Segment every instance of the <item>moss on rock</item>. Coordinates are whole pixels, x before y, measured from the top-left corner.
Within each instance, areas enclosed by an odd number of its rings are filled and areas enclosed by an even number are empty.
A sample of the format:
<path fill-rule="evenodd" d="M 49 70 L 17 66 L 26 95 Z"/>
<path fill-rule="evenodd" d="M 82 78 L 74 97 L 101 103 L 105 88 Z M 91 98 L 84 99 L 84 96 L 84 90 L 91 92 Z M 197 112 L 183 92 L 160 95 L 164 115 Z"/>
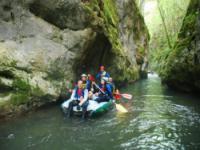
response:
<path fill-rule="evenodd" d="M 138 56 L 140 60 L 144 60 L 147 54 L 147 43 L 141 43 L 142 36 L 148 42 L 148 33 L 147 29 L 143 23 L 145 23 L 137 8 L 135 3 L 131 1 L 124 2 L 125 8 L 131 11 L 126 11 L 122 12 L 124 16 L 128 16 L 125 22 L 119 15 L 122 15 L 119 11 L 118 5 L 116 0 L 107 0 L 103 1 L 99 0 L 94 0 L 87 3 L 84 3 L 83 6 L 88 13 L 90 14 L 90 18 L 91 22 L 90 26 L 98 32 L 102 32 L 108 39 L 111 45 L 110 53 L 108 51 L 109 56 L 105 57 L 101 63 L 106 64 L 108 69 L 111 73 L 113 77 L 116 81 L 123 81 L 134 80 L 139 79 L 141 66 L 143 65 L 144 61 L 141 61 L 137 64 L 135 56 Z M 126 34 L 128 40 L 133 41 L 137 41 L 137 46 L 133 47 L 135 43 L 127 41 L 123 41 L 126 39 L 121 39 L 122 34 Z M 127 30 L 125 33 L 121 33 L 124 27 L 122 26 L 126 26 Z M 136 19 L 139 23 L 133 23 Z M 128 43 L 128 48 L 127 46 L 122 43 Z M 134 12 L 134 17 L 132 16 Z"/>
<path fill-rule="evenodd" d="M 200 73 L 200 60 L 199 45 L 200 41 L 199 38 L 200 32 L 199 30 L 200 26 L 198 22 L 199 22 L 199 17 L 200 13 L 199 10 L 199 6 L 200 4 L 198 0 L 192 0 L 189 7 L 180 32 L 177 41 L 172 49 L 166 49 L 165 51 L 161 51 L 160 56 L 159 54 L 158 62 L 160 62 L 160 65 L 159 72 L 163 81 L 164 82 L 168 84 L 168 85 L 177 89 L 189 92 L 194 91 L 200 91 L 200 90 L 199 86 L 195 83 L 199 81 Z"/>

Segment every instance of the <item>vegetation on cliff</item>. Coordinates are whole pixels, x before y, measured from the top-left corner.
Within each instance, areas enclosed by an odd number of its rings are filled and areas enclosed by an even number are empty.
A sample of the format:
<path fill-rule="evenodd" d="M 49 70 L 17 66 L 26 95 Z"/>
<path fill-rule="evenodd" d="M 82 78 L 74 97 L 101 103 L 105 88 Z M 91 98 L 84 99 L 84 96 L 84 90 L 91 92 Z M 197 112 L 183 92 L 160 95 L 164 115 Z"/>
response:
<path fill-rule="evenodd" d="M 134 1 L 130 1 L 124 2 L 120 5 L 123 5 L 124 9 L 130 10 L 132 11 L 123 12 L 125 16 L 132 16 L 124 21 L 122 17 L 121 19 L 118 6 L 120 2 L 113 0 L 107 0 L 103 1 L 99 0 L 95 0 L 85 3 L 84 2 L 84 7 L 89 14 L 90 14 L 91 26 L 93 28 L 98 32 L 103 32 L 108 39 L 111 45 L 110 52 L 112 56 L 112 63 L 106 55 L 102 58 L 104 63 L 108 64 L 108 70 L 113 74 L 114 78 L 118 81 L 122 81 L 135 80 L 141 77 L 141 72 L 147 72 L 146 67 L 143 71 L 141 65 L 148 62 L 144 59 L 147 55 L 148 45 L 148 32 L 146 27 L 143 23 L 144 21 Z M 122 28 L 125 28 L 127 33 L 130 37 L 133 32 L 132 41 L 136 41 L 135 46 L 137 48 L 132 47 L 132 49 L 127 50 L 127 47 L 122 44 L 126 42 L 120 39 L 123 33 Z M 128 51 L 135 51 L 135 54 L 130 56 Z M 144 36 L 144 44 L 141 39 Z M 130 60 L 135 56 L 136 60 Z M 121 21 L 125 22 L 123 27 Z M 133 21 L 137 20 L 137 24 Z"/>
<path fill-rule="evenodd" d="M 162 0 L 160 1 L 156 0 L 146 1 L 142 1 L 138 0 L 137 3 L 140 7 L 151 36 L 150 45 L 150 51 L 149 55 L 150 63 L 150 69 L 155 70 L 161 75 L 162 81 L 166 83 L 170 86 L 180 90 L 187 91 L 199 91 L 199 75 L 200 77 L 199 68 L 199 45 L 198 47 L 199 40 L 198 36 L 199 32 L 198 27 L 199 29 L 199 4 L 198 0 L 189 0 L 185 1 L 181 0 Z"/>
<path fill-rule="evenodd" d="M 188 8 L 187 13 L 183 21 L 183 24 L 180 31 L 178 35 L 178 38 L 174 45 L 170 50 L 167 55 L 164 56 L 164 59 L 165 63 L 163 63 L 160 67 L 159 71 L 162 78 L 164 82 L 171 86 L 184 91 L 199 91 L 200 89 L 199 82 L 200 84 L 200 66 L 199 41 L 200 43 L 199 36 L 200 32 L 199 31 L 199 21 L 198 19 L 200 14 L 199 9 L 199 2 L 196 0 L 192 0 Z"/>

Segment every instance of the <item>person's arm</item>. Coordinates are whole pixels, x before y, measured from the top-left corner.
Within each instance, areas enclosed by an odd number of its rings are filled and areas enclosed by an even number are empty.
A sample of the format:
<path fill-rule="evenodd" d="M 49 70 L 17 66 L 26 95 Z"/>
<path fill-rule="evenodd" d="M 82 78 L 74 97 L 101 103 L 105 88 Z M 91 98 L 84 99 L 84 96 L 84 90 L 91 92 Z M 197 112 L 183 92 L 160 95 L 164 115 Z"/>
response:
<path fill-rule="evenodd" d="M 86 86 L 86 87 L 89 91 L 91 88 L 91 81 L 88 80 Z"/>
<path fill-rule="evenodd" d="M 96 79 L 98 79 L 98 81 L 101 77 L 101 72 L 100 72 L 96 75 Z"/>
<path fill-rule="evenodd" d="M 106 85 L 108 96 L 113 99 L 112 90 L 111 86 L 110 85 Z"/>
<path fill-rule="evenodd" d="M 109 79 L 110 75 L 110 74 L 106 72 L 105 78 L 106 77 L 108 77 Z"/>
<path fill-rule="evenodd" d="M 115 84 L 113 82 L 112 84 L 113 88 L 113 93 L 116 89 Z"/>
<path fill-rule="evenodd" d="M 74 89 L 70 98 L 72 100 L 74 100 L 75 94 L 75 89 Z"/>
<path fill-rule="evenodd" d="M 84 91 L 84 96 L 80 103 L 79 102 L 80 107 L 86 100 L 87 102 L 88 96 L 88 90 L 86 88 Z"/>

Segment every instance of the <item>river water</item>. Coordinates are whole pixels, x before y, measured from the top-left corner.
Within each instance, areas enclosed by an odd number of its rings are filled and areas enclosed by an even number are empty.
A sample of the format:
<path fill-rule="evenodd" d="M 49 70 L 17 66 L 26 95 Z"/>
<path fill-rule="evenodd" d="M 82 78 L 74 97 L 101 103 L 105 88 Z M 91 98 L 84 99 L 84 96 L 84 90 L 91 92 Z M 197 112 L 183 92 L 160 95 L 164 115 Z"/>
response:
<path fill-rule="evenodd" d="M 110 150 L 114 149 L 118 150 L 157 149 L 175 149 L 179 150 L 190 149 L 200 149 L 200 99 L 196 97 L 181 93 L 181 94 L 170 90 L 161 84 L 159 77 L 156 75 L 149 75 L 149 78 L 144 80 L 139 81 L 132 85 L 127 86 L 123 91 L 134 95 L 134 99 L 129 101 L 125 100 L 123 101 L 129 112 L 128 114 L 120 114 L 114 109 L 103 116 L 95 119 L 90 119 L 82 123 L 79 118 L 66 119 L 62 114 L 58 106 L 54 106 L 42 109 L 35 112 L 31 112 L 26 115 L 11 121 L 3 122 L 0 123 L 0 149 L 5 150 L 21 150 L 25 149 L 36 150 L 104 150 Z"/>

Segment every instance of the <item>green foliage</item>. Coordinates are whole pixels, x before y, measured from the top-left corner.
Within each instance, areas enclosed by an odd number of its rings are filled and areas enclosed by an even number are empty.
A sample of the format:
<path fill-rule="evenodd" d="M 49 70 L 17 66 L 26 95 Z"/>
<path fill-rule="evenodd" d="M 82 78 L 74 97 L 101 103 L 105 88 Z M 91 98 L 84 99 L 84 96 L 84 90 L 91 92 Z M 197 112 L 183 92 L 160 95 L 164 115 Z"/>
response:
<path fill-rule="evenodd" d="M 16 105 L 18 105 L 26 103 L 28 101 L 29 101 L 30 94 L 31 88 L 31 87 L 28 82 L 23 80 L 24 79 L 18 78 L 16 78 L 13 82 L 12 86 L 14 90 L 14 93 L 11 98 L 11 104 Z"/>
<path fill-rule="evenodd" d="M 29 94 L 28 94 L 24 92 L 20 93 L 15 93 L 11 98 L 11 104 L 14 105 L 19 106 L 19 105 L 27 103 L 30 99 Z"/>
<path fill-rule="evenodd" d="M 158 64 L 159 64 L 157 68 L 164 82 L 167 82 L 179 89 L 186 91 L 190 91 L 194 90 L 199 89 L 199 87 L 196 83 L 199 77 L 200 70 L 200 66 L 195 62 L 195 56 L 199 56 L 198 55 L 195 50 L 195 43 L 193 42 L 198 33 L 197 30 L 197 18 L 199 14 L 198 14 L 196 10 L 198 10 L 198 5 L 194 3 L 192 3 L 196 0 L 192 1 L 191 2 L 187 12 L 186 16 L 184 19 L 183 24 L 181 30 L 178 35 L 178 38 L 173 47 L 173 48 L 167 50 L 167 48 L 163 49 L 158 53 L 154 57 Z"/>
<path fill-rule="evenodd" d="M 29 83 L 27 82 L 29 81 L 25 81 L 19 78 L 17 78 L 13 81 L 13 85 L 12 86 L 16 91 L 21 92 L 29 92 L 31 89 L 31 87 Z"/>
<path fill-rule="evenodd" d="M 113 52 L 118 55 L 124 55 L 122 50 L 123 48 L 121 43 L 119 39 L 119 30 L 118 32 L 119 19 L 116 7 L 115 5 L 116 5 L 114 0 L 105 0 L 104 3 L 103 11 L 101 11 L 101 15 L 104 20 L 104 33 L 107 34 L 108 37 L 113 47 Z"/>
<path fill-rule="evenodd" d="M 105 34 L 108 38 L 112 46 L 112 52 L 118 55 L 119 55 L 123 56 L 124 54 L 122 50 L 123 48 L 121 43 L 119 39 L 119 33 L 118 29 L 119 19 L 116 7 L 115 1 L 113 0 L 106 0 L 102 2 L 101 0 L 95 0 L 88 3 L 87 3 L 83 6 L 90 15 L 91 21 L 92 26 L 95 28 L 100 27 L 101 30 L 102 28 Z M 96 22 L 95 23 L 95 24 L 92 23 Z"/>
<path fill-rule="evenodd" d="M 160 71 L 160 67 L 164 69 L 164 66 L 160 66 L 166 64 L 166 60 L 171 54 L 172 49 L 174 49 L 175 44 L 177 41 L 180 29 L 181 29 L 183 20 L 187 10 L 190 0 L 158 0 L 152 0 L 146 2 L 145 8 L 148 8 L 148 5 L 153 7 L 149 7 L 149 10 L 144 10 L 144 13 L 145 21 L 149 30 L 151 38 L 150 45 L 149 55 L 150 59 L 151 69 L 155 70 Z M 160 13 L 161 12 L 163 17 L 162 21 Z M 163 22 L 165 23 L 166 27 L 165 29 Z M 171 49 L 168 47 L 172 47 Z M 158 8 L 160 8 L 160 11 L 159 10 Z"/>
<path fill-rule="evenodd" d="M 40 97 L 44 95 L 44 92 L 38 87 L 40 86 L 35 86 L 37 87 L 32 87 L 31 90 L 30 94 L 31 96 Z"/>
<path fill-rule="evenodd" d="M 14 90 L 13 94 L 11 98 L 11 104 L 14 105 L 19 105 L 24 104 L 30 101 L 30 100 L 33 96 L 36 97 L 40 97 L 44 95 L 44 93 L 38 86 L 34 87 L 31 87 L 31 86 L 28 81 L 26 81 L 20 78 L 16 78 L 13 82 L 13 86 Z"/>

